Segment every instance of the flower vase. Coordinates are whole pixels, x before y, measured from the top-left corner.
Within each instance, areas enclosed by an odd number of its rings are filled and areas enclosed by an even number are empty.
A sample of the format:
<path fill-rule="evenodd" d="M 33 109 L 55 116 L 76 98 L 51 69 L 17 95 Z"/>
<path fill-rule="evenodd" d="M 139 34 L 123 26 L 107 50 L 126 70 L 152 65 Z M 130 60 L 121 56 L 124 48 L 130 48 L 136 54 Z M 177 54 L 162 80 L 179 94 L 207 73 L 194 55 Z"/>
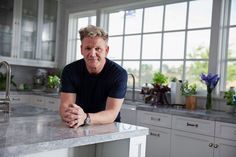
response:
<path fill-rule="evenodd" d="M 207 110 L 211 110 L 212 108 L 212 93 L 211 92 L 207 92 L 206 104 L 206 108 Z"/>

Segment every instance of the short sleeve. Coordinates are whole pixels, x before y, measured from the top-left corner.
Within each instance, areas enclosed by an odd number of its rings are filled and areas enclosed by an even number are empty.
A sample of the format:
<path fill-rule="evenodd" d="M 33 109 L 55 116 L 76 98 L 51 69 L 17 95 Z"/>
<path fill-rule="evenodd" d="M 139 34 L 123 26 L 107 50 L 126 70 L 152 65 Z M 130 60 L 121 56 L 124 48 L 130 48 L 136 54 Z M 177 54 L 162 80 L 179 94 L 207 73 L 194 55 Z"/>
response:
<path fill-rule="evenodd" d="M 71 93 L 76 93 L 75 83 L 73 77 L 73 68 L 69 65 L 65 66 L 65 67 L 62 72 L 61 79 L 61 85 L 60 92 Z"/>
<path fill-rule="evenodd" d="M 124 98 L 126 94 L 127 84 L 127 72 L 125 70 L 121 70 L 123 71 L 116 75 L 117 78 L 113 79 L 115 80 L 114 84 L 111 89 L 109 93 L 109 97 L 116 98 Z"/>

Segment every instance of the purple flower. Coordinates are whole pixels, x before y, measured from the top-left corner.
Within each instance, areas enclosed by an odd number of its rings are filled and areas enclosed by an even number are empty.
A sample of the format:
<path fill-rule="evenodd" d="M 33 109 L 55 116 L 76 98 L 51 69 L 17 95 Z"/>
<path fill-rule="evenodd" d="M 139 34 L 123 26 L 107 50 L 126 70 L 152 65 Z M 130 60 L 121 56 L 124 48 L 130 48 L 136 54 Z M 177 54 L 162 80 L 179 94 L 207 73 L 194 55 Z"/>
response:
<path fill-rule="evenodd" d="M 201 77 L 201 81 L 206 84 L 208 92 L 211 92 L 216 86 L 220 78 L 218 75 L 219 74 L 212 75 L 214 74 L 210 73 L 207 75 L 206 75 L 202 73 L 200 76 Z"/>

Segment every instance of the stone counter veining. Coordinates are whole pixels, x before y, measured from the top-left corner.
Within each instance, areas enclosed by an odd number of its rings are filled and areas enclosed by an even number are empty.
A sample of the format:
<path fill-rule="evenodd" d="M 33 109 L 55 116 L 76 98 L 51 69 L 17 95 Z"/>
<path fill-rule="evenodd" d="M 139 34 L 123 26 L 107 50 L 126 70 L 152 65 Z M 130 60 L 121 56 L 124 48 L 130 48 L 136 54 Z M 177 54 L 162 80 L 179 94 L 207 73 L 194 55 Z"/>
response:
<path fill-rule="evenodd" d="M 217 121 L 222 122 L 231 123 L 236 124 L 236 114 L 230 114 L 225 112 L 217 111 L 209 111 L 202 109 L 198 109 L 191 111 L 192 110 L 182 109 L 176 109 L 168 107 L 155 107 L 148 105 L 139 105 L 135 108 L 138 110 L 148 111 L 151 112 L 164 113 L 174 115 L 183 116 L 193 118 L 197 118 L 201 119 Z"/>
<path fill-rule="evenodd" d="M 6 157 L 15 156 L 28 154 L 45 151 L 86 145 L 104 142 L 112 141 L 140 136 L 144 136 L 148 134 L 148 129 L 143 127 L 136 126 L 122 123 L 114 123 L 103 125 L 96 125 L 86 126 L 80 127 L 76 129 L 72 128 L 69 128 L 63 123 L 58 115 L 46 115 L 42 116 L 22 117 L 10 117 L 9 122 L 0 123 L 0 157 Z"/>

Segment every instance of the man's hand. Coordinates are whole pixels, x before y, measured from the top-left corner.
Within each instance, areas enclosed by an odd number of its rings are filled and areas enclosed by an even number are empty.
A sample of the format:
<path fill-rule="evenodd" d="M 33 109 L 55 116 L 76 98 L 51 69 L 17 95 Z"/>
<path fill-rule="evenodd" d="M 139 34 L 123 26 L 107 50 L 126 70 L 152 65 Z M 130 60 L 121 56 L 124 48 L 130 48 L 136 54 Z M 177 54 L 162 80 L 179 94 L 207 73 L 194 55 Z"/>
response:
<path fill-rule="evenodd" d="M 69 127 L 77 128 L 82 125 L 84 124 L 84 120 L 86 119 L 86 113 L 84 113 L 83 109 L 79 106 L 75 104 L 70 104 L 67 108 L 66 107 L 63 115 L 63 119 Z"/>

